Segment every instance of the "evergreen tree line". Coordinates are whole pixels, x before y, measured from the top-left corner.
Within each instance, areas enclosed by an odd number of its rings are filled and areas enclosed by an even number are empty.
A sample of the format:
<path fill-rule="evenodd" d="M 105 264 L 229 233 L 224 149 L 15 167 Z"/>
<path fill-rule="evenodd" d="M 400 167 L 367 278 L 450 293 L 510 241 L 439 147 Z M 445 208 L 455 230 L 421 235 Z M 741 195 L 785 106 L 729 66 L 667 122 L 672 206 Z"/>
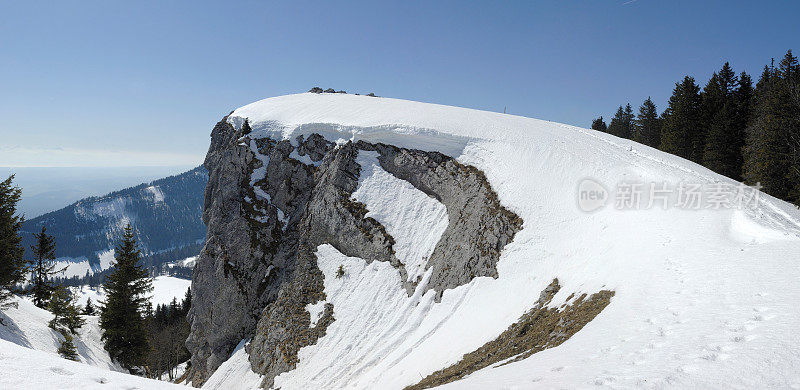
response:
<path fill-rule="evenodd" d="M 166 374 L 171 382 L 176 379 L 177 367 L 180 363 L 187 361 L 191 356 L 184 343 L 189 335 L 190 325 L 186 318 L 191 305 L 191 291 L 187 290 L 185 297 L 180 303 L 175 297 L 169 304 L 159 304 L 147 314 L 147 330 L 148 338 L 151 348 L 147 358 L 147 363 L 149 370 L 148 375 L 153 378 L 161 378 Z"/>
<path fill-rule="evenodd" d="M 687 76 L 680 82 L 676 83 L 666 109 L 659 116 L 656 106 L 648 96 L 635 115 L 630 103 L 619 107 L 607 126 L 602 116 L 593 120 L 591 128 L 635 141 L 690 160 L 728 177 L 752 185 L 760 184 L 764 192 L 800 206 L 800 65 L 790 49 L 776 67 L 772 64 L 765 66 L 754 88 L 751 76 L 744 72 L 737 74 L 727 62 L 713 75 L 702 89 L 697 85 L 694 78 Z"/>

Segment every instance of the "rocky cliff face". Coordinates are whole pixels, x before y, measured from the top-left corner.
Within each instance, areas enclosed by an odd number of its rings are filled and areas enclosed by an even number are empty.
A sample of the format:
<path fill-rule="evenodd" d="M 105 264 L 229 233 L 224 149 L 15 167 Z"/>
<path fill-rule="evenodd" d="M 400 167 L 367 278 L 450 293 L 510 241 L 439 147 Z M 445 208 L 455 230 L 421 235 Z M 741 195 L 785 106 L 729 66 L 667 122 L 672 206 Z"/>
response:
<path fill-rule="evenodd" d="M 264 386 L 271 386 L 275 375 L 295 368 L 299 348 L 316 343 L 335 319 L 333 305 L 326 303 L 322 316 L 312 325 L 306 305 L 324 300 L 323 278 L 314 253 L 319 245 L 330 244 L 347 256 L 386 262 L 395 267 L 409 295 L 417 289 L 433 290 L 440 296 L 444 290 L 460 286 L 479 276 L 497 277 L 496 264 L 502 249 L 522 227 L 523 220 L 503 207 L 482 172 L 442 154 L 360 141 L 335 144 L 316 134 L 291 140 L 278 140 L 252 137 L 247 122 L 237 130 L 224 118 L 214 127 L 210 148 L 204 164 L 209 173 L 203 218 L 208 230 L 206 244 L 198 259 L 193 276 L 193 306 L 190 313 L 191 333 L 186 345 L 192 353 L 192 383 L 201 385 L 230 354 L 241 339 L 251 339 L 248 349 L 252 370 L 264 375 Z M 394 239 L 378 221 L 366 216 L 368 209 L 351 197 L 358 185 L 362 167 L 356 162 L 359 152 L 377 152 L 381 168 L 446 205 L 449 223 L 426 264 L 431 273 L 429 280 L 408 280 L 408 273 L 393 249 Z"/>

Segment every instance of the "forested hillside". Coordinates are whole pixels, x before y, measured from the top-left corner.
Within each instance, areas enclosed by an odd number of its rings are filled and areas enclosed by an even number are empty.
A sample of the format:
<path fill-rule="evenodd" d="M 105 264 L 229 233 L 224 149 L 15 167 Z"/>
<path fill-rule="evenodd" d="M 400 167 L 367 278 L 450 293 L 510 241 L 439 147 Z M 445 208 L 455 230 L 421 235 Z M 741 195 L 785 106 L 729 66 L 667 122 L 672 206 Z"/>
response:
<path fill-rule="evenodd" d="M 74 263 L 88 262 L 92 272 L 108 267 L 101 264 L 99 255 L 114 248 L 120 237 L 124 227 L 129 223 L 134 227 L 136 236 L 146 258 L 150 258 L 151 265 L 186 257 L 198 252 L 205 237 L 205 227 L 201 220 L 203 193 L 208 177 L 206 170 L 202 166 L 179 175 L 172 176 L 118 191 L 99 197 L 92 197 L 81 200 L 63 209 L 51 212 L 25 222 L 22 230 L 23 242 L 27 251 L 32 243 L 34 232 L 40 231 L 42 226 L 46 226 L 47 232 L 56 238 L 56 255 L 59 261 L 68 261 Z M 69 276 L 82 275 L 90 268 L 76 268 Z"/>

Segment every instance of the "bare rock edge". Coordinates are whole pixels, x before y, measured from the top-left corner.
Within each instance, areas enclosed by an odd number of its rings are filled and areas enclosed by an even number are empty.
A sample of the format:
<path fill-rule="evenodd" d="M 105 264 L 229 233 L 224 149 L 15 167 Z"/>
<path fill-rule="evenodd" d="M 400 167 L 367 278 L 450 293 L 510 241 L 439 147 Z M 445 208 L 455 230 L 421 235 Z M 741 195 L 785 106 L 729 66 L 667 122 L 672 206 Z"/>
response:
<path fill-rule="evenodd" d="M 252 370 L 265 376 L 263 386 L 270 387 L 276 375 L 295 368 L 299 348 L 316 343 L 335 319 L 333 305 L 327 304 L 319 321 L 312 328 L 306 305 L 324 300 L 323 278 L 314 253 L 320 244 L 330 244 L 346 255 L 363 258 L 367 261 L 386 261 L 398 269 L 398 279 L 405 281 L 407 273 L 393 250 L 394 239 L 378 221 L 365 216 L 368 211 L 364 205 L 350 199 L 358 184 L 360 166 L 355 160 L 360 150 L 378 152 L 381 168 L 445 204 L 450 222 L 427 262 L 433 273 L 425 289 L 435 291 L 439 300 L 444 290 L 457 287 L 481 276 L 497 277 L 496 265 L 502 250 L 523 226 L 521 218 L 501 205 L 482 171 L 442 154 L 360 141 L 337 146 L 316 134 L 291 141 L 250 137 L 248 126 L 236 130 L 224 117 L 213 129 L 210 147 L 204 163 L 209 175 L 204 201 L 203 220 L 207 227 L 207 239 L 194 270 L 192 286 L 193 304 L 189 316 L 191 331 L 186 344 L 192 355 L 190 377 L 194 386 L 200 386 L 228 357 L 242 339 L 251 339 L 248 348 Z M 413 293 L 418 281 L 405 282 L 407 293 Z"/>

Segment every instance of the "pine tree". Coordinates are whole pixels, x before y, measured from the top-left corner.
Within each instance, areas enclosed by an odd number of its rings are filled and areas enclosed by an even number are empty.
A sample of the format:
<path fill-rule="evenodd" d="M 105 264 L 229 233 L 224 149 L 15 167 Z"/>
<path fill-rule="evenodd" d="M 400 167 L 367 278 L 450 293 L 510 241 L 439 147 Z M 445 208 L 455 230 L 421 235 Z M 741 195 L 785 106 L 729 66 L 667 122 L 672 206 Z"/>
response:
<path fill-rule="evenodd" d="M 122 241 L 116 248 L 115 255 L 116 261 L 104 284 L 104 288 L 107 297 L 105 303 L 101 308 L 100 325 L 103 330 L 102 338 L 105 343 L 105 348 L 113 359 L 129 370 L 144 365 L 150 348 L 146 331 L 144 313 L 149 302 L 148 294 L 152 289 L 152 284 L 147 271 L 140 262 L 141 253 L 138 247 L 132 227 L 128 225 L 125 229 Z"/>
<path fill-rule="evenodd" d="M 57 351 L 62 357 L 69 360 L 78 361 L 78 355 L 77 350 L 74 344 L 72 335 L 67 332 L 62 333 L 65 341 L 62 341 Z"/>
<path fill-rule="evenodd" d="M 747 131 L 747 126 L 752 122 L 755 91 L 754 90 L 751 77 L 747 73 L 742 72 L 739 77 L 739 85 L 734 95 L 736 106 L 736 116 L 735 127 L 738 129 L 740 138 L 737 143 L 731 146 L 732 149 L 737 147 L 735 164 L 738 170 L 737 174 L 732 177 L 740 181 L 744 180 L 744 172 L 743 168 L 744 164 L 744 152 L 746 147 Z"/>
<path fill-rule="evenodd" d="M 21 244 L 20 228 L 24 219 L 16 213 L 16 206 L 21 196 L 21 189 L 13 185 L 14 174 L 0 183 L 0 308 L 10 305 L 9 301 L 18 283 L 25 281 L 26 265 L 24 259 L 24 248 Z"/>
<path fill-rule="evenodd" d="M 744 144 L 744 132 L 746 123 L 742 123 L 739 117 L 741 108 L 738 91 L 740 81 L 728 63 L 726 62 L 720 72 L 715 74 L 704 89 L 702 106 L 703 124 L 706 133 L 704 141 L 702 159 L 703 165 L 716 172 L 739 181 L 741 172 L 742 158 L 741 150 Z"/>
<path fill-rule="evenodd" d="M 249 120 L 246 118 L 240 130 L 242 135 L 248 135 L 251 133 L 252 129 L 249 123 Z"/>
<path fill-rule="evenodd" d="M 591 129 L 603 132 L 607 132 L 608 129 L 606 124 L 604 121 L 602 116 L 600 116 L 600 117 L 593 120 L 591 125 Z"/>
<path fill-rule="evenodd" d="M 188 312 L 191 307 L 192 301 L 192 297 L 191 288 L 190 286 L 185 294 L 184 300 L 182 304 L 183 307 L 185 312 L 188 313 Z"/>
<path fill-rule="evenodd" d="M 623 128 L 624 114 L 624 110 L 622 106 L 619 106 L 615 114 L 612 118 L 608 127 L 608 133 L 616 136 L 620 136 L 624 132 Z"/>
<path fill-rule="evenodd" d="M 92 298 L 87 298 L 87 301 L 85 306 L 83 310 L 83 314 L 87 316 L 91 316 L 95 315 L 96 311 L 91 299 Z"/>
<path fill-rule="evenodd" d="M 85 320 L 80 317 L 80 311 L 76 304 L 75 299 L 71 292 L 65 287 L 59 284 L 52 292 L 47 309 L 55 316 L 49 323 L 49 326 L 54 329 L 62 331 L 63 334 L 67 331 L 73 333 L 85 324 Z"/>
<path fill-rule="evenodd" d="M 785 129 L 788 147 L 788 158 L 789 171 L 787 175 L 787 180 L 790 186 L 788 196 L 788 200 L 800 206 L 800 64 L 797 57 L 793 55 L 791 50 L 788 50 L 781 62 L 778 70 L 781 78 L 781 95 L 783 99 L 781 109 L 785 119 L 784 129 Z"/>
<path fill-rule="evenodd" d="M 696 148 L 699 146 L 702 133 L 700 126 L 700 106 L 701 98 L 699 92 L 699 88 L 692 77 L 686 75 L 681 83 L 676 83 L 673 93 L 669 100 L 669 104 L 663 115 L 662 135 L 659 149 L 678 156 L 699 161 Z"/>
<path fill-rule="evenodd" d="M 753 112 L 753 119 L 747 130 L 747 137 L 745 151 L 744 177 L 749 184 L 760 183 L 764 191 L 774 196 L 800 204 L 800 129 L 800 70 L 797 59 L 788 51 L 777 69 L 766 67 L 756 87 Z"/>
<path fill-rule="evenodd" d="M 53 237 L 47 234 L 45 226 L 42 226 L 41 233 L 34 233 L 36 244 L 31 247 L 33 255 L 33 260 L 30 265 L 31 275 L 31 289 L 33 297 L 33 303 L 37 306 L 42 308 L 46 307 L 54 288 L 51 278 L 55 275 L 64 271 L 62 270 L 56 270 L 55 257 L 55 241 Z"/>
<path fill-rule="evenodd" d="M 788 193 L 785 183 L 785 175 L 789 170 L 781 156 L 787 154 L 780 142 L 777 113 L 775 109 L 776 103 L 776 77 L 774 69 L 766 66 L 757 84 L 755 92 L 754 118 L 747 130 L 745 153 L 744 175 L 746 182 L 752 185 L 759 183 L 762 187 L 763 191 L 779 198 L 785 197 Z"/>
<path fill-rule="evenodd" d="M 656 106 L 652 101 L 650 97 L 648 97 L 639 108 L 639 113 L 635 122 L 634 140 L 640 143 L 656 148 L 659 146 L 661 135 L 661 120 L 658 115 Z"/>
<path fill-rule="evenodd" d="M 630 139 L 633 135 L 634 117 L 633 110 L 629 103 L 624 108 L 620 106 L 612 119 L 610 124 L 608 127 L 608 132 L 613 135 L 622 138 Z"/>

